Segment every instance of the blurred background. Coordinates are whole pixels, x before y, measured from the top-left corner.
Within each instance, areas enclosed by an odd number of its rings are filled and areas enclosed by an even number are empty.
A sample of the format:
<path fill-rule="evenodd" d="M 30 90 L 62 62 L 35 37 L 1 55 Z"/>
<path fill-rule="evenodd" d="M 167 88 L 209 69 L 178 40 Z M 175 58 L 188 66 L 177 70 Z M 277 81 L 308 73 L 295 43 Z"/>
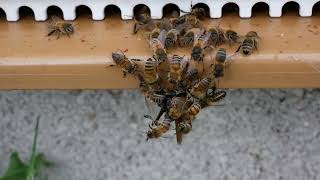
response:
<path fill-rule="evenodd" d="M 171 179 L 176 180 L 187 179 L 204 180 L 211 179 L 234 180 L 246 179 L 299 180 L 320 180 L 320 89 L 306 90 L 299 89 L 283 90 L 270 90 L 228 90 L 228 96 L 223 106 L 210 107 L 203 110 L 194 122 L 192 132 L 184 137 L 182 145 L 177 145 L 174 134 L 170 134 L 165 138 L 145 141 L 149 120 L 142 118 L 144 114 L 156 115 L 157 111 L 150 112 L 145 105 L 144 97 L 136 90 L 60 91 L 0 91 L 0 174 L 3 174 L 8 164 L 10 153 L 15 150 L 19 152 L 24 160 L 28 160 L 31 150 L 36 116 L 41 115 L 38 145 L 38 150 L 45 153 L 49 159 L 55 162 L 56 166 L 48 171 L 49 179 L 61 180 L 114 179 L 129 179 L 133 180 L 154 179 Z"/>

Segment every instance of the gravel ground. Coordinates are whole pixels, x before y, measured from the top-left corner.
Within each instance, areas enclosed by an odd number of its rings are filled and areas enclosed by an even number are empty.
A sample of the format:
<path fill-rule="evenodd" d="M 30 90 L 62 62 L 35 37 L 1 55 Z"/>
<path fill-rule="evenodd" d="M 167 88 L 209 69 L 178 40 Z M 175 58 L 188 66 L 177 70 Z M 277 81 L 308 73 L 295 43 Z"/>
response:
<path fill-rule="evenodd" d="M 158 180 L 162 179 L 183 180 L 206 180 L 210 179 L 225 180 L 255 180 L 259 179 L 278 180 L 320 180 L 320 90 L 297 90 L 229 90 L 228 98 L 223 106 L 208 108 L 202 111 L 193 125 L 193 131 L 185 137 L 181 146 L 177 145 L 173 134 L 161 139 L 145 142 L 144 132 L 147 128 L 148 120 L 143 118 L 144 114 L 149 112 L 144 103 L 144 99 L 136 90 L 83 91 L 0 91 L 0 174 L 4 173 L 11 152 L 17 149 L 25 161 L 30 154 L 36 115 L 41 115 L 38 149 L 46 154 L 48 158 L 56 162 L 56 166 L 48 172 L 50 180 L 107 180 L 123 179 L 138 180 L 148 179 Z"/>

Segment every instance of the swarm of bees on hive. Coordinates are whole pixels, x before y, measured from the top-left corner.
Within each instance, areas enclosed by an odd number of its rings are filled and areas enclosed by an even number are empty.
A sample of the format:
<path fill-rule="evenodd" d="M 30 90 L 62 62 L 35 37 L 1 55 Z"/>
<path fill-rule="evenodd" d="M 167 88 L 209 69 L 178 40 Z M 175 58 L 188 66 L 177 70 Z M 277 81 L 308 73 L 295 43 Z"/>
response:
<path fill-rule="evenodd" d="M 259 42 L 260 38 L 255 31 L 248 32 L 245 36 L 241 36 L 236 32 L 230 29 L 226 30 L 219 27 L 205 27 L 201 21 L 206 15 L 205 9 L 201 8 L 191 8 L 190 12 L 188 12 L 181 16 L 174 12 L 173 17 L 160 20 L 153 20 L 147 11 L 142 9 L 135 18 L 133 33 L 136 34 L 143 31 L 149 33 L 147 40 L 153 53 L 151 57 L 145 60 L 128 58 L 123 52 L 119 50 L 111 54 L 114 61 L 124 71 L 124 76 L 128 73 L 133 75 L 139 79 L 140 83 L 140 89 L 147 101 L 151 101 L 160 107 L 160 111 L 155 119 L 148 114 L 144 117 L 152 120 L 146 133 L 147 139 L 157 138 L 161 137 L 170 130 L 171 124 L 175 123 L 175 127 L 177 143 L 181 144 L 183 135 L 188 134 L 192 129 L 192 123 L 201 110 L 207 107 L 215 105 L 226 97 L 226 91 L 217 89 L 219 79 L 223 77 L 227 65 L 229 60 L 232 55 L 227 55 L 226 49 L 218 47 L 227 43 L 230 47 L 235 44 L 239 44 L 238 48 L 234 54 L 240 52 L 244 55 L 249 55 L 258 49 Z M 169 53 L 171 49 L 191 46 L 191 54 L 182 56 L 176 54 L 170 55 Z M 205 68 L 204 58 L 207 54 L 211 56 L 212 52 L 215 54 L 208 65 L 209 67 Z"/>
<path fill-rule="evenodd" d="M 192 129 L 192 123 L 201 110 L 207 107 L 215 105 L 226 97 L 226 91 L 217 89 L 219 84 L 219 79 L 223 77 L 233 55 L 239 53 L 247 56 L 258 50 L 261 39 L 255 31 L 251 31 L 243 36 L 231 29 L 224 30 L 218 26 L 212 27 L 205 27 L 202 19 L 207 15 L 204 8 L 193 7 L 189 12 L 180 11 L 185 14 L 180 17 L 178 12 L 173 12 L 172 17 L 159 20 L 153 20 L 149 14 L 149 9 L 143 8 L 135 15 L 134 20 L 133 34 L 137 34 L 145 31 L 148 35 L 147 41 L 153 53 L 150 58 L 144 60 L 138 59 L 128 58 L 123 51 L 119 50 L 112 53 L 112 57 L 116 65 L 122 68 L 124 75 L 131 74 L 139 80 L 139 86 L 146 99 L 147 105 L 152 102 L 161 108 L 156 118 L 152 118 L 149 114 L 144 117 L 152 120 L 146 133 L 147 140 L 161 137 L 169 131 L 174 121 L 175 125 L 177 143 L 181 144 L 183 135 L 188 134 Z M 49 27 L 50 30 L 48 36 L 56 34 L 58 39 L 62 33 L 68 36 L 74 33 L 72 24 L 56 19 L 53 19 Z M 169 54 L 171 49 L 190 47 L 192 53 L 185 55 Z M 239 45 L 238 49 L 232 54 L 228 55 L 226 49 L 219 46 L 226 44 L 230 47 L 237 44 Z M 206 57 L 210 60 L 205 61 Z"/>

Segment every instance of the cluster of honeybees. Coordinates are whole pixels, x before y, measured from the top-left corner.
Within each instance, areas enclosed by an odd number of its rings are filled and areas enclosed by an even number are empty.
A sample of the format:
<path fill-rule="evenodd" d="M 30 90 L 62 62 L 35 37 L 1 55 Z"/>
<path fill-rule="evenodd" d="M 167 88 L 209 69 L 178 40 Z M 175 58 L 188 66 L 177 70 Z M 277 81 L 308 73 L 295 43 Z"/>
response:
<path fill-rule="evenodd" d="M 155 119 L 149 115 L 144 116 L 152 120 L 149 126 L 150 129 L 146 132 L 147 140 L 153 138 L 157 138 L 161 137 L 170 130 L 171 124 L 175 122 L 176 139 L 179 145 L 182 141 L 182 135 L 189 133 L 192 129 L 192 122 L 203 108 L 214 105 L 226 97 L 226 91 L 217 90 L 218 80 L 224 76 L 224 72 L 229 58 L 224 48 L 217 48 L 225 43 L 231 46 L 238 43 L 239 47 L 235 53 L 240 52 L 245 55 L 250 55 L 253 51 L 258 49 L 258 40 L 260 39 L 256 32 L 251 31 L 244 36 L 239 36 L 238 33 L 230 29 L 224 30 L 218 27 L 205 27 L 201 19 L 206 15 L 204 8 L 191 8 L 190 12 L 185 12 L 183 16 L 178 16 L 176 11 L 171 18 L 165 18 L 161 20 L 153 20 L 147 12 L 143 10 L 136 15 L 133 33 L 143 32 L 148 34 L 148 41 L 153 53 L 152 57 L 145 60 L 137 59 L 130 59 L 120 50 L 111 54 L 115 63 L 123 69 L 124 74 L 129 73 L 138 78 L 140 82 L 140 89 L 145 96 L 147 104 L 152 102 L 160 107 L 160 111 Z M 190 57 L 175 54 L 171 55 L 167 52 L 178 47 L 186 47 L 191 46 L 191 52 Z M 204 57 L 216 57 L 213 59 Z M 214 52 L 214 56 L 210 55 Z M 210 56 L 205 55 L 208 53 Z"/>

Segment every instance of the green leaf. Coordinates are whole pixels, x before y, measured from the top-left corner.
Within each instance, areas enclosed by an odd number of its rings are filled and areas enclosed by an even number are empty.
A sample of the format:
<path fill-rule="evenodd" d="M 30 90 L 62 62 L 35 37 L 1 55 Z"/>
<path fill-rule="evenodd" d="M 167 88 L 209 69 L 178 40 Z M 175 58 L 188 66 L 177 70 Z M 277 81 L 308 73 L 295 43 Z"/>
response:
<path fill-rule="evenodd" d="M 24 164 L 19 157 L 18 153 L 17 152 L 13 152 L 11 155 L 9 165 L 7 170 L 6 171 L 4 176 L 0 178 L 0 180 L 17 180 L 24 179 L 26 175 L 27 169 L 28 168 L 27 165 Z"/>

